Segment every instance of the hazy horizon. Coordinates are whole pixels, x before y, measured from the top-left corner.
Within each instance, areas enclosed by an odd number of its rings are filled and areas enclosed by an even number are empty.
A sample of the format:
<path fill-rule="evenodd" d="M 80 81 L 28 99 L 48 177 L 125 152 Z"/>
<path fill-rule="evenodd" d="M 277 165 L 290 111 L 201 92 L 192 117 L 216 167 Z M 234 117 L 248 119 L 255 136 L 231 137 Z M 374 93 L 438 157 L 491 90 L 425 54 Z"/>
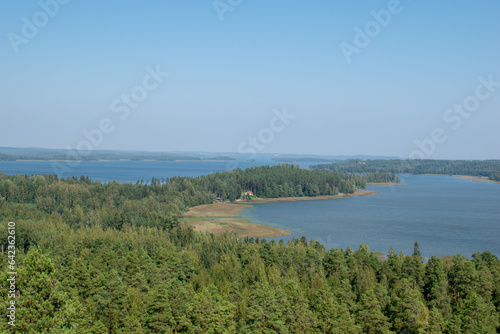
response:
<path fill-rule="evenodd" d="M 306 2 L 295 0 L 284 4 L 266 1 L 153 1 L 144 4 L 128 1 L 115 2 L 43 0 L 37 2 L 1 2 L 0 7 L 1 60 L 0 65 L 2 97 L 0 147 L 39 147 L 53 149 L 74 149 L 80 152 L 103 150 L 128 150 L 162 152 L 223 152 L 344 156 L 363 155 L 434 159 L 500 159 L 500 130 L 500 47 L 498 43 L 500 31 L 500 2 L 449 1 L 418 1 Z"/>
<path fill-rule="evenodd" d="M 113 149 L 98 149 L 91 152 L 94 154 L 102 154 L 111 152 L 114 153 L 127 153 L 131 155 L 143 153 L 152 154 L 193 154 L 193 156 L 202 155 L 206 155 L 210 157 L 213 157 L 217 155 L 229 155 L 232 157 L 240 155 L 244 159 L 248 160 L 249 155 L 235 151 L 199 151 L 195 150 L 191 151 L 182 151 L 177 150 L 167 151 L 143 150 Z M 270 156 L 277 157 L 281 156 L 286 157 L 294 157 L 298 158 L 303 157 L 332 158 L 343 158 L 364 159 L 405 159 L 405 157 L 392 156 L 388 155 L 358 154 L 349 155 L 335 154 L 314 154 L 301 152 L 297 153 L 271 152 L 257 152 L 257 158 L 264 156 Z M 31 149 L 40 150 L 51 150 L 60 151 L 58 150 L 71 151 L 63 148 L 30 147 L 0 147 L 0 154 L 6 154 L 8 153 L 2 152 L 2 149 L 11 149 L 18 150 L 16 149 L 27 150 Z M 446 160 L 500 160 L 495 158 L 479 159 L 473 159 L 463 158 L 461 159 L 443 159 Z M 438 160 L 442 160 L 437 158 L 427 158 L 425 159 Z"/>

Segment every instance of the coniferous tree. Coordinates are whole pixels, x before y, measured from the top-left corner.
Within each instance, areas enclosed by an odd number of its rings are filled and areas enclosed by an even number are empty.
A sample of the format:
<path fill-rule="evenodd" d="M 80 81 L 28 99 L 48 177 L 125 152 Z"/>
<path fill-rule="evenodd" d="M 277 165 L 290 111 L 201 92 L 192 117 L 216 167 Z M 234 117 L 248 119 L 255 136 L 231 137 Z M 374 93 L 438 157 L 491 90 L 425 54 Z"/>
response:
<path fill-rule="evenodd" d="M 25 259 L 23 268 L 19 268 L 17 286 L 19 292 L 19 296 L 17 301 L 16 326 L 16 330 L 26 333 L 48 333 L 52 330 L 58 329 L 63 325 L 62 320 L 64 317 L 63 313 L 67 312 L 64 302 L 67 298 L 66 294 L 61 291 L 59 284 L 54 278 L 54 266 L 51 260 L 39 249 L 33 249 L 28 252 Z"/>
<path fill-rule="evenodd" d="M 358 305 L 358 310 L 356 316 L 358 324 L 362 327 L 362 332 L 368 334 L 391 333 L 389 329 L 389 325 L 388 318 L 383 314 L 382 309 L 378 300 L 373 290 L 369 290 L 361 296 L 360 301 Z"/>

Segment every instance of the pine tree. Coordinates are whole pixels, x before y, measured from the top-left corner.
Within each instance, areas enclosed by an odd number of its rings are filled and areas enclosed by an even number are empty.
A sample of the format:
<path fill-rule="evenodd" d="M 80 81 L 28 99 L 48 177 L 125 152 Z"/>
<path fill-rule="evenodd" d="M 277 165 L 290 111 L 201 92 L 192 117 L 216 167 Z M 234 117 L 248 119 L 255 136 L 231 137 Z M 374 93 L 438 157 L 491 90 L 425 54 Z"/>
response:
<path fill-rule="evenodd" d="M 145 317 L 144 319 L 146 327 L 153 333 L 167 333 L 172 331 L 171 325 L 172 313 L 172 306 L 170 299 L 170 286 L 166 282 L 162 282 L 148 294 L 146 302 L 145 313 Z"/>
<path fill-rule="evenodd" d="M 33 249 L 28 252 L 24 261 L 24 268 L 19 268 L 18 275 L 18 283 L 17 288 L 19 292 L 19 299 L 17 300 L 16 327 L 17 330 L 27 334 L 36 333 L 47 333 L 51 331 L 62 327 L 58 314 L 64 311 L 64 301 L 68 298 L 61 290 L 58 282 L 53 279 L 54 271 L 54 267 L 51 260 L 39 249 Z"/>
<path fill-rule="evenodd" d="M 193 326 L 192 331 L 195 333 L 236 333 L 236 329 L 234 321 L 236 313 L 236 307 L 221 296 L 216 288 L 212 284 L 212 286 L 205 288 L 194 296 L 193 309 L 191 314 Z"/>
<path fill-rule="evenodd" d="M 430 309 L 437 309 L 442 317 L 446 320 L 451 318 L 451 311 L 450 298 L 448 292 L 448 281 L 445 273 L 443 264 L 439 258 L 433 256 L 428 262 L 425 269 L 424 288 L 424 295 Z"/>
<path fill-rule="evenodd" d="M 337 334 L 346 333 L 350 333 L 354 334 L 361 333 L 361 328 L 355 324 L 355 320 L 349 311 L 348 306 L 335 298 L 333 293 L 325 286 L 317 291 L 311 302 L 311 308 L 317 318 L 316 328 L 322 333 Z"/>
<path fill-rule="evenodd" d="M 485 301 L 475 292 L 470 292 L 464 302 L 464 306 L 461 311 L 462 319 L 462 327 L 463 333 L 476 333 L 493 334 L 496 332 L 499 325 L 499 319 L 497 314 L 495 314 L 495 308 L 491 302 Z"/>
<path fill-rule="evenodd" d="M 284 293 L 288 300 L 287 303 L 289 306 L 286 310 L 286 324 L 289 331 L 295 333 L 305 333 L 315 326 L 316 320 L 313 314 L 309 308 L 309 304 L 304 295 L 304 292 L 295 280 L 288 280 L 284 287 Z"/>
<path fill-rule="evenodd" d="M 176 279 L 172 279 L 168 281 L 161 282 L 158 287 L 152 290 L 147 299 L 146 304 L 146 315 L 144 320 L 148 328 L 154 332 L 164 332 L 173 331 L 174 333 L 191 330 L 192 324 L 189 316 L 192 310 L 192 306 L 191 302 L 193 297 L 191 290 L 182 283 Z"/>
<path fill-rule="evenodd" d="M 276 291 L 269 288 L 268 284 L 263 284 L 256 282 L 252 287 L 248 302 L 248 306 L 245 312 L 245 323 L 242 332 L 249 333 L 282 333 L 287 332 L 284 315 L 286 314 L 286 310 L 289 306 L 286 297 L 281 289 L 277 287 Z"/>
<path fill-rule="evenodd" d="M 421 294 L 418 290 L 413 288 L 412 283 L 407 279 L 403 279 L 394 289 L 391 296 L 391 315 L 392 329 L 398 333 L 425 333 L 429 323 L 429 310 L 425 305 Z"/>
<path fill-rule="evenodd" d="M 389 325 L 387 317 L 383 313 L 379 302 L 373 290 L 369 290 L 364 294 L 361 297 L 360 301 L 358 305 L 359 308 L 357 314 L 356 313 L 357 323 L 362 327 L 362 333 L 370 334 L 387 333 L 391 333 L 389 330 Z"/>

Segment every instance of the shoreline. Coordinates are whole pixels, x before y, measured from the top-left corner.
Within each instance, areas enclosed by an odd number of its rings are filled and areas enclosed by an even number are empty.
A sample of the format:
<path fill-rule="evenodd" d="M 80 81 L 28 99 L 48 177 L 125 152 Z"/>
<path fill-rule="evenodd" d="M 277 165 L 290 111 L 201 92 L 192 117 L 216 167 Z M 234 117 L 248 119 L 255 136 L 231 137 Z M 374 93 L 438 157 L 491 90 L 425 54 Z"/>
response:
<path fill-rule="evenodd" d="M 474 176 L 462 175 L 452 175 L 451 178 L 457 179 L 461 179 L 470 180 L 478 182 L 489 182 L 493 183 L 500 184 L 500 182 L 492 180 L 487 177 Z"/>
<path fill-rule="evenodd" d="M 360 196 L 368 196 L 373 195 L 380 192 L 379 191 L 367 190 L 357 190 L 354 194 L 332 195 L 327 195 L 312 197 L 306 197 L 308 196 L 300 197 L 291 197 L 269 198 L 260 198 L 249 200 L 251 201 L 241 200 L 237 201 L 238 203 L 242 203 L 251 205 L 253 203 L 267 203 L 278 202 L 301 201 L 320 200 L 335 199 L 348 198 Z"/>
<path fill-rule="evenodd" d="M 377 183 L 369 182 L 371 183 L 367 183 L 367 185 L 384 186 L 401 186 L 408 185 L 404 183 L 388 182 L 383 182 Z"/>
<path fill-rule="evenodd" d="M 197 206 L 190 208 L 188 212 L 180 215 L 181 223 L 191 225 L 195 231 L 206 232 L 217 234 L 221 234 L 227 232 L 234 232 L 240 237 L 257 237 L 261 238 L 286 236 L 291 233 L 289 230 L 271 227 L 269 225 L 253 223 L 246 219 L 238 218 L 243 210 L 249 208 L 253 208 L 252 204 L 293 201 L 300 201 L 319 200 L 349 198 L 357 196 L 369 196 L 380 192 L 377 191 L 365 190 L 358 190 L 354 194 L 350 194 L 310 197 L 298 197 L 257 199 L 249 201 L 239 201 L 236 203 L 216 203 Z"/>

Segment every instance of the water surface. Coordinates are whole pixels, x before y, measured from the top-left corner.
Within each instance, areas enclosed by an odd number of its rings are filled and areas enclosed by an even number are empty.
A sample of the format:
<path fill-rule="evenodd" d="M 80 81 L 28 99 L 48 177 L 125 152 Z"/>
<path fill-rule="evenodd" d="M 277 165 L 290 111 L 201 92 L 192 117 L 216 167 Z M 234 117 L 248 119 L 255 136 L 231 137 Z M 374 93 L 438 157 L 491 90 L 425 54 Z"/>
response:
<path fill-rule="evenodd" d="M 302 236 L 320 241 L 328 248 L 359 248 L 359 244 L 368 244 L 371 250 L 387 253 L 391 245 L 398 253 L 401 249 L 406 254 L 412 254 L 414 242 L 418 241 L 422 255 L 428 257 L 432 255 L 440 256 L 460 254 L 469 257 L 475 252 L 488 250 L 500 257 L 500 185 L 487 182 L 475 182 L 470 180 L 454 179 L 448 176 L 420 175 L 400 175 L 401 180 L 408 185 L 391 187 L 375 186 L 368 186 L 369 190 L 381 191 L 373 196 L 311 201 L 281 202 L 255 204 L 254 208 L 243 210 L 242 215 L 253 222 L 267 224 L 274 227 L 291 230 L 291 236 L 273 239 L 289 239 Z"/>

